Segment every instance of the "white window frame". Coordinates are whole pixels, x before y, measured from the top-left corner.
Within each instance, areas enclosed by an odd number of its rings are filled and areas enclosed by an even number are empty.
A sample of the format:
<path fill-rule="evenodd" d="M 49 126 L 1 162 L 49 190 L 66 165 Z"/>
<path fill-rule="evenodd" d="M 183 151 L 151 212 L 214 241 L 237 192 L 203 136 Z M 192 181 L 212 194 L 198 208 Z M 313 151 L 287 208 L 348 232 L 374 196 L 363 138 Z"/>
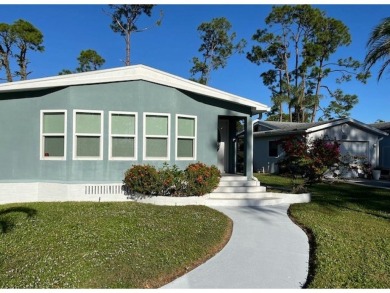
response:
<path fill-rule="evenodd" d="M 197 116 L 189 115 L 176 114 L 176 120 L 175 141 L 175 159 L 179 161 L 190 160 L 196 160 L 197 156 Z M 179 118 L 187 118 L 194 119 L 195 128 L 194 131 L 194 136 L 179 136 L 178 131 L 179 122 Z M 180 139 L 192 139 L 193 141 L 193 157 L 178 157 L 178 140 Z"/>
<path fill-rule="evenodd" d="M 66 160 L 67 150 L 67 110 L 55 110 L 49 109 L 51 110 L 41 110 L 40 113 L 40 160 L 58 160 L 62 161 Z M 45 113 L 63 113 L 64 115 L 64 132 L 62 133 L 55 133 L 45 134 L 43 131 L 43 118 Z M 64 138 L 64 156 L 60 157 L 55 157 L 45 156 L 44 153 L 44 137 L 48 137 L 46 136 L 63 136 Z"/>
<path fill-rule="evenodd" d="M 170 160 L 170 143 L 171 121 L 171 117 L 170 113 L 160 113 L 148 112 L 144 112 L 143 115 L 143 160 L 147 161 L 151 161 L 156 160 L 154 161 Z M 154 116 L 167 117 L 168 119 L 168 126 L 167 135 L 146 135 L 146 120 L 147 116 Z M 146 154 L 146 144 L 147 138 L 166 138 L 167 140 L 167 157 L 147 157 Z"/>
<path fill-rule="evenodd" d="M 103 139 L 104 115 L 104 111 L 90 110 L 86 110 L 74 109 L 73 112 L 73 160 L 103 160 Z M 100 134 L 92 133 L 82 133 L 80 134 L 76 133 L 76 119 L 77 113 L 98 114 L 100 114 L 101 120 Z M 77 156 L 77 138 L 78 136 L 83 137 L 95 137 L 99 136 L 100 138 L 99 151 L 99 156 L 93 157 L 82 156 L 80 157 Z"/>
<path fill-rule="evenodd" d="M 136 112 L 111 111 L 109 111 L 109 112 L 109 155 L 108 153 L 109 160 L 115 160 L 130 161 L 137 160 L 138 154 L 138 139 L 137 141 L 138 133 L 138 113 Z M 112 134 L 112 115 L 117 115 L 115 114 L 122 115 L 134 116 L 135 120 L 135 131 L 134 135 L 130 135 L 128 134 L 124 135 Z M 126 138 L 133 138 L 134 140 L 134 156 L 132 157 L 113 157 L 112 154 L 112 139 L 117 137 Z"/>

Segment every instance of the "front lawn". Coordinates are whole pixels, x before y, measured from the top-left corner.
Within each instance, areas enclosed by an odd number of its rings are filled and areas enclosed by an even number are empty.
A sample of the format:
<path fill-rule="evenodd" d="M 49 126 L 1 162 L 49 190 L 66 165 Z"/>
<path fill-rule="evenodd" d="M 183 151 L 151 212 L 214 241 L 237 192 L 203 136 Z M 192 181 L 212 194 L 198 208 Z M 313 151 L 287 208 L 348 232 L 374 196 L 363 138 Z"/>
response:
<path fill-rule="evenodd" d="M 231 234 L 232 221 L 221 213 L 203 206 L 167 207 L 128 202 L 124 203 L 77 203 L 35 203 L 0 205 L 0 288 L 155 288 L 161 286 L 203 262 L 221 249 L 227 242 Z"/>
<path fill-rule="evenodd" d="M 308 288 L 390 288 L 390 190 L 365 187 L 342 183 L 329 184 L 323 183 L 308 188 L 313 198 L 310 203 L 300 204 L 295 204 L 290 207 L 290 216 L 298 223 L 304 227 L 313 238 L 311 242 L 311 257 L 309 277 L 307 285 Z M 279 176 L 263 174 L 256 175 L 263 185 L 282 187 L 288 187 L 292 185 L 290 180 Z"/>

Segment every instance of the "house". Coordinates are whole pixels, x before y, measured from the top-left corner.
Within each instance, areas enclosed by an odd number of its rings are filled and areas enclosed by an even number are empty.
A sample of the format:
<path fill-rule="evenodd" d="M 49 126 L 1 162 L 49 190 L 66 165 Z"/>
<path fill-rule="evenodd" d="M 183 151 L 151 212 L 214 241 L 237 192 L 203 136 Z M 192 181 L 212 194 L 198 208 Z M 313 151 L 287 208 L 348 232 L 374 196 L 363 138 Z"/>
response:
<path fill-rule="evenodd" d="M 217 165 L 223 173 L 235 173 L 234 161 L 233 138 L 238 120 L 242 121 L 246 130 L 245 141 L 245 164 L 244 175 L 252 179 L 252 116 L 270 110 L 266 105 L 142 65 L 125 67 L 0 84 L 0 198 L 18 195 L 21 201 L 33 197 L 37 200 L 57 199 L 61 197 L 68 200 L 73 196 L 92 194 L 120 193 L 121 184 L 125 171 L 134 164 L 149 164 L 161 167 L 164 162 L 184 168 L 190 163 L 199 162 Z"/>
<path fill-rule="evenodd" d="M 383 169 L 389 172 L 390 168 L 390 136 L 387 136 L 382 138 L 379 143 L 379 166 Z M 390 135 L 390 122 L 377 122 L 379 123 L 370 124 L 370 126 L 385 132 Z"/>
<path fill-rule="evenodd" d="M 254 153 L 253 166 L 255 172 L 267 172 L 274 173 L 278 171 L 277 163 L 283 156 L 283 152 L 280 145 L 279 140 L 287 137 L 291 135 L 306 135 L 308 139 L 322 138 L 326 138 L 330 140 L 336 140 L 340 145 L 340 150 L 341 154 L 349 154 L 353 156 L 364 156 L 372 166 L 379 166 L 379 143 L 381 139 L 387 135 L 387 133 L 371 126 L 350 118 L 342 118 L 333 120 L 313 123 L 294 123 L 286 122 L 256 121 L 254 124 Z"/>

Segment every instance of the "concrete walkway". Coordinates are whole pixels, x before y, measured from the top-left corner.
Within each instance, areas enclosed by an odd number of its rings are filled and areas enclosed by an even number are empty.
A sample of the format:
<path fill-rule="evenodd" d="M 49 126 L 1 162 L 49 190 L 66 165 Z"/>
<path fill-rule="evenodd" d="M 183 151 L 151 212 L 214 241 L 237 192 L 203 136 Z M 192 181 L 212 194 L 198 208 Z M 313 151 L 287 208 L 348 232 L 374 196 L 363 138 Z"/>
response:
<path fill-rule="evenodd" d="M 162 287 L 164 289 L 205 289 L 209 288 L 254 289 L 271 288 L 297 289 L 303 286 L 307 278 L 309 257 L 309 248 L 308 239 L 305 233 L 288 218 L 287 214 L 288 204 L 274 206 L 260 207 L 212 207 L 230 217 L 233 221 L 233 232 L 230 241 L 219 253 L 205 263 L 196 268 L 187 274 Z"/>

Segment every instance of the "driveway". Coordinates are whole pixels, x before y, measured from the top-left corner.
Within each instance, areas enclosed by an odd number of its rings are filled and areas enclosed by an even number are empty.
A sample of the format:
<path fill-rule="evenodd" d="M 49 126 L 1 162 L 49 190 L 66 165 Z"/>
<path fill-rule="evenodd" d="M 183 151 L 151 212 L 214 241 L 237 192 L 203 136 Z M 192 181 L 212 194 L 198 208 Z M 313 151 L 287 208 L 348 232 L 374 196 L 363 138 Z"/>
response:
<path fill-rule="evenodd" d="M 196 268 L 187 274 L 162 287 L 164 289 L 198 289 L 213 288 L 252 289 L 271 288 L 297 289 L 303 286 L 307 278 L 309 257 L 309 248 L 308 239 L 305 233 L 288 218 L 287 214 L 288 204 L 274 206 L 260 207 L 212 207 L 230 217 L 233 221 L 233 232 L 230 241 L 219 253 L 205 263 Z"/>

